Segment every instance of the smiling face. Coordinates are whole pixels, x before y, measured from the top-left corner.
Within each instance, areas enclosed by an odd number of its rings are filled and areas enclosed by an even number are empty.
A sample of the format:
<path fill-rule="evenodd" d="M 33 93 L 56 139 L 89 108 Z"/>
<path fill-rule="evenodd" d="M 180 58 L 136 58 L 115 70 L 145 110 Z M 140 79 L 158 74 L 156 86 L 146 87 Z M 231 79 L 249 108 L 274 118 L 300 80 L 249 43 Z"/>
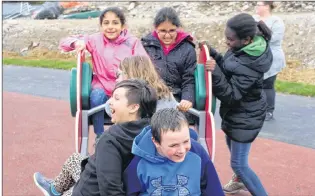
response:
<path fill-rule="evenodd" d="M 112 115 L 111 122 L 117 124 L 115 123 L 120 123 L 132 121 L 136 120 L 140 117 L 138 117 L 139 104 L 129 104 L 127 97 L 128 90 L 125 88 L 117 88 L 113 93 L 112 97 L 109 100 L 109 105 Z"/>
<path fill-rule="evenodd" d="M 166 22 L 163 22 L 156 27 L 156 31 L 160 40 L 164 43 L 164 45 L 168 46 L 174 43 L 176 43 L 175 42 L 177 35 L 177 26 L 176 26 L 169 21 L 164 21 Z"/>
<path fill-rule="evenodd" d="M 110 39 L 108 40 L 113 40 L 117 38 L 120 35 L 124 28 L 124 26 L 121 22 L 120 18 L 113 12 L 109 11 L 104 14 L 104 17 L 101 26 L 101 28 L 106 38 Z"/>
<path fill-rule="evenodd" d="M 155 145 L 158 152 L 161 156 L 165 157 L 174 162 L 183 162 L 187 153 L 190 149 L 191 148 L 191 144 L 189 130 L 187 123 L 183 123 L 179 129 L 174 131 L 170 130 L 165 131 L 161 131 L 161 142 L 159 143 L 152 138 L 154 145 Z"/>

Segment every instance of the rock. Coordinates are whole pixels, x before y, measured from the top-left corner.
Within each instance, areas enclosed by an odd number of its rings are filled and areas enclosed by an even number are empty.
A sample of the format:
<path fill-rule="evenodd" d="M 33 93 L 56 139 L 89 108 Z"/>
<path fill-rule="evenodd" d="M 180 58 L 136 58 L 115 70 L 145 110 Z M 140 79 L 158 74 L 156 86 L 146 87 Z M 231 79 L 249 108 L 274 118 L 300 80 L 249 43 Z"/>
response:
<path fill-rule="evenodd" d="M 307 10 L 313 10 L 314 7 L 311 5 L 309 5 L 304 8 Z"/>
<path fill-rule="evenodd" d="M 126 9 L 129 11 L 135 8 L 136 4 L 135 2 L 131 2 L 128 8 Z"/>

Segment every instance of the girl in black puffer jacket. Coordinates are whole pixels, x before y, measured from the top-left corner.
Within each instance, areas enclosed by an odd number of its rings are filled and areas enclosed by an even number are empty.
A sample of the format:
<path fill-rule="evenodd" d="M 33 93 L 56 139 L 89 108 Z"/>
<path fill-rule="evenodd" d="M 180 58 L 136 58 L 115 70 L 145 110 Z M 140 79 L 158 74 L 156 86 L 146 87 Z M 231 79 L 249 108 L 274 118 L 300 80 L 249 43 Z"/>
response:
<path fill-rule="evenodd" d="M 235 173 L 230 182 L 224 186 L 225 193 L 235 193 L 242 189 L 246 188 L 254 195 L 267 195 L 267 194 L 260 180 L 248 165 L 248 156 L 251 144 L 259 133 L 263 125 L 266 114 L 266 99 L 262 89 L 263 85 L 263 74 L 268 71 L 272 63 L 273 57 L 268 42 L 271 37 L 271 32 L 263 22 L 256 22 L 252 16 L 247 14 L 240 14 L 228 20 L 225 32 L 226 42 L 229 49 L 224 56 L 220 55 L 216 50 L 209 46 L 210 51 L 210 56 L 215 59 L 207 62 L 207 69 L 212 71 L 213 94 L 221 101 L 220 114 L 222 121 L 222 129 L 226 135 L 227 144 L 231 153 L 231 166 Z"/>
<path fill-rule="evenodd" d="M 181 30 L 180 31 L 181 24 L 178 16 L 174 9 L 169 7 L 160 9 L 155 17 L 154 22 L 155 30 L 140 40 L 146 51 L 154 64 L 156 69 L 160 76 L 171 89 L 175 98 L 179 103 L 179 109 L 184 112 L 193 106 L 195 99 L 195 87 L 194 72 L 196 68 L 196 52 L 194 43 L 192 42 L 193 38 L 187 33 Z M 194 120 L 189 117 L 190 124 L 193 124 Z"/>

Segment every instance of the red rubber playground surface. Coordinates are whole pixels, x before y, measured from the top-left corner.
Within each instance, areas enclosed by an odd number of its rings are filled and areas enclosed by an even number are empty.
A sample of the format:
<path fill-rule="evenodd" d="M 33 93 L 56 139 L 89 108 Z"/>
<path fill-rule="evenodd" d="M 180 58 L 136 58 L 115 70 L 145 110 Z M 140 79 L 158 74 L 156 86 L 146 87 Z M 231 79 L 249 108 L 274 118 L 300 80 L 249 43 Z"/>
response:
<path fill-rule="evenodd" d="M 71 117 L 68 102 L 64 101 L 21 94 L 4 92 L 3 95 L 3 195 L 10 196 L 15 196 L 42 195 L 33 182 L 33 172 L 39 171 L 50 177 L 57 175 L 64 161 L 74 150 L 74 119 Z M 291 195 L 308 196 L 315 195 L 315 150 L 266 139 L 258 138 L 252 148 L 250 158 L 250 164 L 260 177 L 268 192 L 271 196 L 276 195 L 287 196 Z M 229 154 L 224 141 L 224 134 L 219 131 L 217 135 L 216 154 L 215 163 L 221 182 L 226 183 L 230 179 L 232 172 L 229 166 Z M 241 192 L 235 196 L 251 195 L 247 192 Z"/>

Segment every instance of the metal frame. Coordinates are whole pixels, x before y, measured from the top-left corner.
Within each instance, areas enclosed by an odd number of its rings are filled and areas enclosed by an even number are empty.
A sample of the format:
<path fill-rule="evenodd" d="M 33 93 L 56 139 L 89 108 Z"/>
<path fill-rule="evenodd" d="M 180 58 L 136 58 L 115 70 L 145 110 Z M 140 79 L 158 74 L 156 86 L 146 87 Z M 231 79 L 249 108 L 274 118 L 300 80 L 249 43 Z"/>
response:
<path fill-rule="evenodd" d="M 212 97 L 211 72 L 205 72 L 206 86 L 207 93 L 206 100 L 206 104 L 205 111 L 199 111 L 193 108 L 189 109 L 188 112 L 195 116 L 199 119 L 197 127 L 198 133 L 198 139 L 201 144 L 207 152 L 211 157 L 212 162 L 214 162 L 215 152 L 215 128 L 213 115 L 211 111 Z M 76 129 L 75 127 L 76 135 L 76 151 L 80 153 L 80 154 L 84 156 L 88 156 L 89 124 L 89 116 L 90 116 L 102 110 L 105 110 L 105 104 L 96 107 L 88 110 L 82 110 L 81 89 L 81 83 L 79 83 L 81 76 L 80 76 L 82 69 L 82 62 L 84 59 L 84 50 L 78 56 L 77 67 L 78 71 L 77 72 L 77 109 L 78 109 L 76 117 Z M 210 144 L 206 145 L 209 139 L 206 131 L 210 129 L 211 133 L 211 138 Z M 208 48 L 204 47 L 206 54 L 206 58 L 209 59 L 209 54 L 207 54 L 207 49 Z M 209 152 L 209 145 L 211 145 L 211 152 Z M 81 134 L 78 132 L 81 128 Z M 79 111 L 81 115 L 78 115 Z"/>

